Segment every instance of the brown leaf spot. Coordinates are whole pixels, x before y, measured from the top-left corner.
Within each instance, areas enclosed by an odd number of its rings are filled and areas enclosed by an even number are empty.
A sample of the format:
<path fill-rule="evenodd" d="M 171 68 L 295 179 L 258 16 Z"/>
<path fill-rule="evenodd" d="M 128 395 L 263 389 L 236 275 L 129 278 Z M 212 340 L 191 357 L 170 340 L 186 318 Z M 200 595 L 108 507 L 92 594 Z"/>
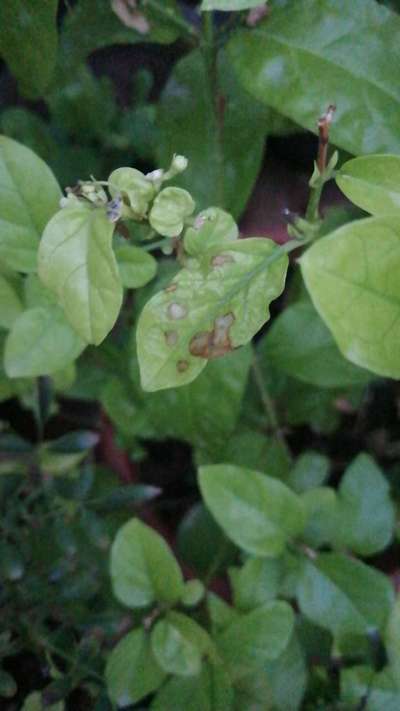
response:
<path fill-rule="evenodd" d="M 175 291 L 177 289 L 177 285 L 176 283 L 172 283 L 167 287 L 166 287 L 164 291 L 167 293 L 171 293 Z"/>
<path fill-rule="evenodd" d="M 168 331 L 163 335 L 165 335 L 165 339 L 168 346 L 175 346 L 178 340 L 178 333 L 175 331 Z"/>
<path fill-rule="evenodd" d="M 187 308 L 183 305 L 177 302 L 173 302 L 168 306 L 167 313 L 169 318 L 175 320 L 181 319 L 185 317 L 188 313 Z"/>
<path fill-rule="evenodd" d="M 191 340 L 189 348 L 190 352 L 193 356 L 202 357 L 208 359 L 213 359 L 222 356 L 233 349 L 230 339 L 229 330 L 235 319 L 233 314 L 230 312 L 218 318 L 215 321 L 213 330 L 209 332 L 201 332 L 195 335 Z"/>
<path fill-rule="evenodd" d="M 177 364 L 177 369 L 179 373 L 185 372 L 188 369 L 189 365 L 188 361 L 184 360 L 180 360 Z"/>
<path fill-rule="evenodd" d="M 228 263 L 232 263 L 235 261 L 234 259 L 231 255 L 227 254 L 222 254 L 216 256 L 212 259 L 211 264 L 214 267 L 218 267 L 223 266 L 223 265 Z"/>

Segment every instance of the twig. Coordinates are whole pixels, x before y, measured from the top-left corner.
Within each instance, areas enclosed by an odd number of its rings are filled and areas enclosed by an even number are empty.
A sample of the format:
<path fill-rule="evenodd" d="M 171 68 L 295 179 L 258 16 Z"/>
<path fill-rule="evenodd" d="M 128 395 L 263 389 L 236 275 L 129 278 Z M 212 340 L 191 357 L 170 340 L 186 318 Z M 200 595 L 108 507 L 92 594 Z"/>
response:
<path fill-rule="evenodd" d="M 289 458 L 292 459 L 292 455 L 290 449 L 281 429 L 273 400 L 270 395 L 259 363 L 257 354 L 255 350 L 253 350 L 252 368 L 256 384 L 258 388 L 260 397 L 272 431 L 275 437 L 282 445 Z"/>
<path fill-rule="evenodd" d="M 327 163 L 327 156 L 329 141 L 329 134 L 330 128 L 336 108 L 334 105 L 330 105 L 325 113 L 318 119 L 319 140 L 317 164 L 320 174 L 325 171 Z"/>

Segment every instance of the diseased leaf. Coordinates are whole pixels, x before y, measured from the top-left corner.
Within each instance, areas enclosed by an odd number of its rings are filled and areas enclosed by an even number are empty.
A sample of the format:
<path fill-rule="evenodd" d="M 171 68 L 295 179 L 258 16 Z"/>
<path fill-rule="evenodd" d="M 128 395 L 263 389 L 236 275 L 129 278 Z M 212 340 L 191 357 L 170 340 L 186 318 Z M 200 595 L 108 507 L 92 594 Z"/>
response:
<path fill-rule="evenodd" d="M 217 119 L 215 113 L 214 96 L 210 89 L 208 70 L 202 53 L 197 50 L 187 55 L 176 64 L 161 96 L 158 111 L 158 124 L 161 134 L 156 146 L 159 165 L 167 166 L 174 152 L 182 154 L 190 160 L 187 170 L 175 179 L 176 184 L 190 191 L 200 209 L 216 204 L 227 209 L 236 217 L 243 211 L 261 166 L 265 137 L 269 119 L 268 110 L 258 104 L 237 82 L 224 52 L 219 52 L 218 71 L 219 90 L 223 100 L 223 127 L 221 136 L 221 117 Z"/>
<path fill-rule="evenodd" d="M 137 331 L 137 348 L 143 389 L 150 391 L 187 384 L 196 378 L 206 365 L 207 360 L 221 356 L 235 348 L 248 342 L 268 319 L 270 302 L 280 294 L 283 288 L 287 269 L 287 256 L 270 240 L 253 238 L 229 243 L 229 247 L 211 249 L 203 255 L 201 262 L 193 259 L 181 270 L 168 287 L 156 295 L 146 304 L 139 319 Z"/>
<path fill-rule="evenodd" d="M 111 574 L 114 592 L 117 598 L 126 606 L 136 608 L 146 607 L 156 601 L 174 604 L 178 602 L 184 590 L 184 585 L 181 571 L 174 557 L 162 537 L 149 527 L 135 518 L 120 528 L 114 541 L 111 552 Z"/>
<path fill-rule="evenodd" d="M 111 699 L 119 708 L 135 704 L 149 694 L 157 690 L 165 678 L 166 674 L 159 666 L 152 652 L 149 638 L 143 629 L 137 629 L 124 636 L 113 649 L 108 657 L 105 675 L 108 692 Z"/>
<path fill-rule="evenodd" d="M 365 384 L 371 380 L 371 374 L 349 363 L 341 354 L 329 330 L 311 303 L 301 301 L 285 309 L 273 323 L 265 338 L 263 353 L 273 367 L 286 373 L 290 376 L 318 387 L 343 387 Z"/>
<path fill-rule="evenodd" d="M 351 201 L 364 210 L 374 215 L 384 215 L 390 213 L 400 213 L 400 157 L 396 155 L 379 155 L 362 156 L 346 162 L 340 169 L 336 176 L 336 181 L 340 189 Z"/>
<path fill-rule="evenodd" d="M 88 343 L 99 344 L 109 332 L 117 319 L 122 302 L 122 288 L 117 265 L 111 244 L 114 225 L 108 221 L 105 210 L 81 204 L 61 209 L 47 225 L 40 244 L 39 253 L 39 274 L 44 284 L 56 294 L 68 320 L 79 335 Z"/>
<path fill-rule="evenodd" d="M 380 375 L 396 378 L 400 377 L 400 281 L 398 277 L 400 266 L 400 228 L 398 219 L 394 217 L 380 217 L 361 220 L 342 227 L 315 243 L 302 257 L 300 261 L 303 277 L 314 304 L 333 334 L 340 349 L 349 360 Z"/>
<path fill-rule="evenodd" d="M 390 581 L 386 576 L 356 560 L 340 554 L 327 553 L 319 555 L 316 562 L 306 562 L 297 589 L 298 599 L 301 611 L 311 620 L 320 626 L 331 631 L 337 637 L 352 634 L 364 635 L 374 630 L 383 630 L 394 600 L 394 592 Z"/>
<path fill-rule="evenodd" d="M 123 245 L 115 249 L 115 254 L 119 269 L 121 280 L 124 287 L 136 289 L 143 286 L 153 279 L 157 271 L 157 263 L 153 256 L 144 250 L 132 245 Z"/>
<path fill-rule="evenodd" d="M 7 137 L 0 135 L 0 258 L 6 266 L 21 272 L 32 272 L 37 270 L 37 251 L 41 234 L 50 218 L 58 210 L 61 193 L 55 178 L 45 163 L 29 149 Z"/>
<path fill-rule="evenodd" d="M 40 96 L 47 87 L 51 78 L 55 67 L 58 38 L 56 22 L 58 4 L 57 0 L 30 0 L 28 4 L 23 0 L 3 0 L 0 4 L 0 53 L 9 65 L 11 71 L 18 80 L 22 91 L 27 97 L 34 98 Z"/>
<path fill-rule="evenodd" d="M 254 669 L 261 668 L 269 660 L 276 659 L 285 649 L 292 634 L 294 622 L 294 614 L 292 608 L 285 602 L 279 601 L 268 603 L 239 617 L 217 636 L 215 640 L 219 652 L 228 666 L 231 674 L 235 678 L 241 678 Z"/>
<path fill-rule="evenodd" d="M 61 370 L 77 358 L 86 345 L 67 322 L 62 310 L 57 304 L 45 307 L 38 307 L 26 310 L 15 321 L 6 341 L 4 359 L 6 374 L 11 378 L 24 377 L 35 377 L 41 375 L 51 374 Z"/>
<path fill-rule="evenodd" d="M 283 552 L 288 541 L 300 535 L 305 525 L 305 513 L 301 500 L 282 483 L 277 480 L 257 472 L 226 464 L 201 467 L 199 471 L 199 485 L 205 503 L 228 537 L 244 550 L 255 555 L 274 557 L 278 556 Z"/>
<path fill-rule="evenodd" d="M 400 20 L 398 15 L 372 0 L 353 0 L 350 5 L 343 0 L 292 0 L 274 8 L 270 15 L 253 30 L 242 30 L 235 33 L 228 44 L 228 54 L 238 78 L 254 97 L 282 113 L 305 128 L 316 132 L 318 118 L 329 104 L 336 103 L 336 112 L 330 135 L 334 144 L 354 154 L 395 151 L 400 151 L 400 132 L 398 120 L 400 101 L 400 88 L 397 79 L 397 67 L 400 62 L 400 50 L 398 39 Z M 376 118 L 384 116 L 384 121 Z"/>

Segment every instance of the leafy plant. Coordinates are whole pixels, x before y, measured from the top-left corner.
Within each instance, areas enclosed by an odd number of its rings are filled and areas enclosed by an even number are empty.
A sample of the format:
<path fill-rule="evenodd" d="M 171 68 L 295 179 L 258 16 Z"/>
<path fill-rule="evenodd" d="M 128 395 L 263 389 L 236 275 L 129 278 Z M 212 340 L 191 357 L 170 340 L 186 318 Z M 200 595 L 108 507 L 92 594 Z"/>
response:
<path fill-rule="evenodd" d="M 0 399 L 1 613 L 4 631 L 0 636 L 0 693 L 10 709 L 119 708 L 282 711 L 331 709 L 380 711 L 400 707 L 399 606 L 392 579 L 398 547 L 398 435 L 393 423 L 398 396 L 395 381 L 400 376 L 400 230 L 399 94 L 396 79 L 399 19 L 394 3 L 293 0 L 204 0 L 195 10 L 184 3 L 129 0 L 25 3 L 3 0 L 0 12 L 0 53 L 18 84 L 20 101 L 0 111 Z M 238 225 L 261 167 L 265 137 L 296 135 L 301 142 L 306 129 L 318 133 L 318 145 L 304 213 L 287 212 L 287 238 L 281 244 L 268 236 L 241 236 Z M 97 76 L 94 60 L 118 45 L 162 55 L 171 65 L 162 82 L 147 66 L 136 72 L 122 107 L 109 76 Z M 325 186 L 334 180 L 343 197 L 343 207 L 326 214 L 320 205 Z M 22 680 L 15 665 L 27 654 L 35 659 L 32 679 Z M 174 447 L 180 467 L 174 475 Z"/>

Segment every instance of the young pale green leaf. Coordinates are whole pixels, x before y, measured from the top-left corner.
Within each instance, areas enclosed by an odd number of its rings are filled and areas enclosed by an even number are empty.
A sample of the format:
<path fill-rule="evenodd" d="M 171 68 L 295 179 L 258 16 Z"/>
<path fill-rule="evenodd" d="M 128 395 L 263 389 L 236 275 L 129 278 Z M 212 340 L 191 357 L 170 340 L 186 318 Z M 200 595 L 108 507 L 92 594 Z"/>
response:
<path fill-rule="evenodd" d="M 297 589 L 298 600 L 302 613 L 318 625 L 330 631 L 338 638 L 348 634 L 364 635 L 373 630 L 383 630 L 394 601 L 394 592 L 390 581 L 386 576 L 358 561 L 340 554 L 327 553 L 319 555 L 316 562 L 306 562 Z"/>
<path fill-rule="evenodd" d="M 146 215 L 150 202 L 155 197 L 155 189 L 153 183 L 145 177 L 145 175 L 136 169 L 128 167 L 121 167 L 111 173 L 108 179 L 110 192 L 113 197 L 120 195 L 127 201 L 134 215 L 137 219 L 141 219 Z"/>
<path fill-rule="evenodd" d="M 243 10 L 258 6 L 262 4 L 260 0 L 203 0 L 203 1 L 200 7 L 200 11 L 209 11 L 213 10 L 226 11 L 236 11 Z"/>
<path fill-rule="evenodd" d="M 247 343 L 268 319 L 270 302 L 280 294 L 284 286 L 288 261 L 286 254 L 269 239 L 251 238 L 232 242 L 221 251 L 221 247 L 212 249 L 203 256 L 202 265 L 196 260 L 192 260 L 178 274 L 167 288 L 153 297 L 145 306 L 140 317 L 137 330 L 137 348 L 143 389 L 150 391 L 187 384 L 200 374 L 209 359 L 220 357 L 234 348 Z M 207 257 L 207 268 L 203 263 Z"/>
<path fill-rule="evenodd" d="M 178 602 L 183 592 L 184 586 L 181 570 L 167 545 L 160 535 L 136 518 L 125 524 L 118 532 L 113 544 L 111 552 L 111 574 L 114 592 L 117 598 L 126 606 L 136 608 L 146 607 L 156 601 L 173 604 Z"/>
<path fill-rule="evenodd" d="M 336 176 L 336 181 L 340 189 L 351 201 L 364 210 L 374 215 L 383 215 L 393 213 L 400 213 L 400 157 L 396 155 L 378 154 L 358 157 L 345 163 L 338 172 Z"/>
<path fill-rule="evenodd" d="M 148 636 L 143 629 L 137 629 L 127 634 L 113 649 L 107 660 L 105 675 L 109 697 L 119 708 L 135 704 L 142 699 L 159 688 L 167 674 L 158 664 L 153 654 Z"/>
<path fill-rule="evenodd" d="M 0 328 L 9 329 L 12 327 L 16 319 L 21 313 L 23 309 L 22 303 L 16 288 L 15 288 L 19 281 L 14 282 L 1 275 L 0 276 L 0 302 L 1 306 L 0 315 Z"/>
<path fill-rule="evenodd" d="M 201 671 L 202 658 L 210 649 L 212 644 L 207 632 L 188 616 L 175 612 L 170 612 L 161 620 L 156 623 L 151 634 L 151 642 L 153 653 L 160 667 L 167 673 L 179 676 L 197 676 Z"/>
<path fill-rule="evenodd" d="M 61 308 L 55 304 L 44 307 L 38 307 L 26 310 L 15 321 L 6 341 L 4 359 L 6 374 L 11 378 L 24 377 L 33 377 L 54 373 L 62 369 L 78 357 L 86 345 L 68 323 Z"/>
<path fill-rule="evenodd" d="M 47 87 L 52 76 L 55 67 L 58 39 L 56 20 L 58 4 L 57 0 L 31 0 L 28 4 L 22 0 L 3 0 L 0 4 L 0 53 L 7 62 L 13 75 L 18 79 L 22 92 L 31 98 L 39 97 Z"/>
<path fill-rule="evenodd" d="M 233 598 L 235 607 L 242 612 L 247 612 L 264 604 L 274 599 L 277 595 L 280 587 L 281 567 L 280 561 L 276 559 L 256 558 L 249 558 L 245 563 L 242 568 L 229 568 L 229 576 L 233 592 Z"/>
<path fill-rule="evenodd" d="M 131 288 L 135 289 L 143 286 L 153 279 L 157 271 L 157 262 L 153 256 L 141 248 L 131 245 L 123 245 L 115 248 L 115 254 L 118 265 L 122 285 L 127 288 Z"/>
<path fill-rule="evenodd" d="M 153 229 L 160 234 L 169 237 L 175 237 L 179 236 L 184 227 L 185 220 L 194 212 L 195 204 L 189 192 L 181 188 L 173 187 L 167 187 L 160 192 L 155 199 L 149 215 L 149 222 Z"/>
<path fill-rule="evenodd" d="M 29 149 L 13 140 L 4 136 L 0 136 L 0 258 L 6 266 L 21 272 L 35 272 L 37 267 L 37 251 L 40 237 L 48 221 L 58 209 L 61 192 L 54 176 L 45 163 Z"/>
<path fill-rule="evenodd" d="M 239 80 L 253 96 L 309 130 L 317 132 L 317 118 L 333 101 L 337 107 L 330 134 L 334 144 L 354 154 L 400 151 L 400 131 L 398 121 L 400 102 L 400 89 L 397 79 L 397 67 L 400 62 L 400 47 L 398 41 L 400 19 L 398 15 L 372 0 L 354 0 L 345 7 L 336 0 L 297 0 L 288 7 L 286 3 L 274 8 L 270 16 L 253 30 L 242 30 L 234 34 L 228 45 L 228 53 Z M 374 129 L 377 115 L 384 115 L 385 119 L 379 131 Z M 350 46 L 357 51 L 347 51 Z"/>
<path fill-rule="evenodd" d="M 172 677 L 157 694 L 151 705 L 151 711 L 180 711 L 227 711 L 233 711 L 233 689 L 231 681 L 222 665 L 217 666 L 204 664 L 200 675 L 188 677 Z"/>
<path fill-rule="evenodd" d="M 184 240 L 184 247 L 186 252 L 192 256 L 197 257 L 214 248 L 223 248 L 225 244 L 237 239 L 239 235 L 238 227 L 230 214 L 219 208 L 211 207 L 198 214 L 195 221 L 198 226 L 190 227 L 185 231 Z"/>
<path fill-rule="evenodd" d="M 215 640 L 219 652 L 230 669 L 231 674 L 237 679 L 255 669 L 260 668 L 269 660 L 276 659 L 285 649 L 293 632 L 294 620 L 294 614 L 292 609 L 287 603 L 280 601 L 266 604 L 246 614 L 242 615 L 217 636 Z"/>
<path fill-rule="evenodd" d="M 372 555 L 386 548 L 393 537 L 395 524 L 395 509 L 390 497 L 389 485 L 385 477 L 372 458 L 361 452 L 346 471 L 340 483 L 338 501 L 338 525 L 336 529 L 336 542 L 362 556 Z"/>
<path fill-rule="evenodd" d="M 342 227 L 315 243 L 300 259 L 302 272 L 307 288 L 318 311 L 332 332 L 340 349 L 349 360 L 380 375 L 396 378 L 400 377 L 400 281 L 398 277 L 400 265 L 400 227 L 397 217 L 380 217 L 361 220 Z"/>
<path fill-rule="evenodd" d="M 44 232 L 39 249 L 39 275 L 46 286 L 57 294 L 59 300 L 69 321 L 78 334 L 88 343 L 99 344 L 109 332 L 117 319 L 122 301 L 122 287 L 117 265 L 111 244 L 114 225 L 108 221 L 105 210 L 81 205 L 61 209 L 49 222 Z"/>
<path fill-rule="evenodd" d="M 305 525 L 305 513 L 301 500 L 287 487 L 277 480 L 257 472 L 226 464 L 201 467 L 199 471 L 199 484 L 204 501 L 217 521 L 231 540 L 244 550 L 255 555 L 273 557 L 279 556 L 284 550 L 287 542 L 301 534 Z"/>
<path fill-rule="evenodd" d="M 318 387 L 343 387 L 365 384 L 371 380 L 371 374 L 353 365 L 342 356 L 329 330 L 311 303 L 300 301 L 284 310 L 273 323 L 265 338 L 265 347 L 263 351 L 263 355 L 273 367 L 286 373 L 290 376 Z"/>
<path fill-rule="evenodd" d="M 168 165 L 171 158 L 171 146 L 190 160 L 187 170 L 175 179 L 176 184 L 189 190 L 195 197 L 198 208 L 203 209 L 211 205 L 224 207 L 236 217 L 241 214 L 247 202 L 261 165 L 265 138 L 269 123 L 269 110 L 258 104 L 236 80 L 231 65 L 222 50 L 218 54 L 217 70 L 220 93 L 224 98 L 224 113 L 223 128 L 216 114 L 213 94 L 210 90 L 208 67 L 202 52 L 195 50 L 176 63 L 161 96 L 158 115 L 159 139 L 156 146 L 159 165 Z"/>

